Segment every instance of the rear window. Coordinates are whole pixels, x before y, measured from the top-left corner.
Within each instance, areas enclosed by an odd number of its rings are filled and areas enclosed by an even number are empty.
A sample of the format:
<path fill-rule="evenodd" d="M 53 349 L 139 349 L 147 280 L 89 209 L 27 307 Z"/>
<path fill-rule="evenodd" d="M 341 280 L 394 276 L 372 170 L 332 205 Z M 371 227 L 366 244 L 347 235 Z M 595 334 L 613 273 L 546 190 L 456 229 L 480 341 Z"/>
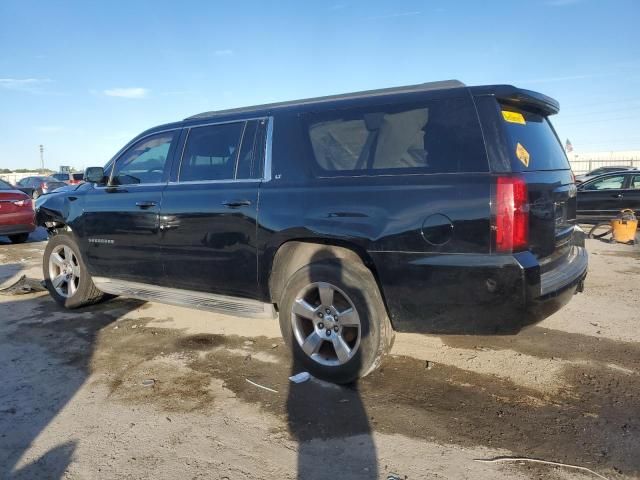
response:
<path fill-rule="evenodd" d="M 55 174 L 51 176 L 56 180 L 60 181 L 64 181 L 69 179 L 69 174 L 65 173 L 61 173 L 59 174 Z"/>
<path fill-rule="evenodd" d="M 306 115 L 306 126 L 317 169 L 319 175 L 356 175 L 454 173 L 459 172 L 487 172 L 488 167 L 477 116 L 470 100 L 460 99 L 448 99 L 409 105 L 389 105 L 339 110 Z"/>
<path fill-rule="evenodd" d="M 84 176 L 84 174 L 82 173 L 74 173 L 73 175 L 72 173 L 73 180 L 83 180 Z"/>
<path fill-rule="evenodd" d="M 547 117 L 534 113 L 516 109 L 512 107 L 502 105 L 501 109 L 502 119 L 508 134 L 510 150 L 513 154 L 515 170 L 525 171 L 530 170 L 547 170 L 570 169 L 569 162 L 552 126 Z"/>
<path fill-rule="evenodd" d="M 15 188 L 7 182 L 1 179 L 0 180 L 0 190 L 12 190 Z"/>

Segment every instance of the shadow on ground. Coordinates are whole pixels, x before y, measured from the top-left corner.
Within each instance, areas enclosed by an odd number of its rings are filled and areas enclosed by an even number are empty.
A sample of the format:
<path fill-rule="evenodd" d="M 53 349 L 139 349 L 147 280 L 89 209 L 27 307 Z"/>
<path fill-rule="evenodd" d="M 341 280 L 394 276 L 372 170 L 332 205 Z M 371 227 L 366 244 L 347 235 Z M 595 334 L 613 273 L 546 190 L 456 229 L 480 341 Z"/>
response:
<path fill-rule="evenodd" d="M 112 322 L 140 306 L 142 302 L 126 300 L 116 300 L 72 312 L 66 311 L 53 302 L 47 294 L 22 296 L 0 303 L 0 364 L 4 365 L 0 393 L 0 478 L 31 479 L 41 478 L 54 479 L 62 478 L 72 459 L 76 446 L 76 441 L 61 439 L 60 444 L 43 453 L 33 451 L 38 457 L 27 464 L 18 466 L 23 456 L 30 448 L 34 440 L 66 405 L 84 383 L 90 372 L 90 363 L 94 353 L 95 341 L 100 331 Z"/>

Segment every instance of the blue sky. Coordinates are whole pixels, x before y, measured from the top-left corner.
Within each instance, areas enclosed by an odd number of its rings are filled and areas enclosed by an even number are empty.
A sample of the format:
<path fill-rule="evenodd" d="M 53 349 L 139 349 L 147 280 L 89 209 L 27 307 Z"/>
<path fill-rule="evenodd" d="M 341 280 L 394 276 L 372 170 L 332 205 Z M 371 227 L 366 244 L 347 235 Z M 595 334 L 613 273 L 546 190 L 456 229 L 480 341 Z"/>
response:
<path fill-rule="evenodd" d="M 640 22 L 640 0 L 385 1 L 187 1 L 114 1 L 110 2 L 1 0 L 0 11 L 0 168 L 38 167 L 38 144 L 45 145 L 45 164 L 52 168 L 68 164 L 78 168 L 105 163 L 120 147 L 143 129 L 207 110 L 453 78 L 472 84 L 509 83 L 547 93 L 561 101 L 561 113 L 553 120 L 562 139 L 570 138 L 576 151 L 640 149 L 640 41 L 637 27 Z"/>

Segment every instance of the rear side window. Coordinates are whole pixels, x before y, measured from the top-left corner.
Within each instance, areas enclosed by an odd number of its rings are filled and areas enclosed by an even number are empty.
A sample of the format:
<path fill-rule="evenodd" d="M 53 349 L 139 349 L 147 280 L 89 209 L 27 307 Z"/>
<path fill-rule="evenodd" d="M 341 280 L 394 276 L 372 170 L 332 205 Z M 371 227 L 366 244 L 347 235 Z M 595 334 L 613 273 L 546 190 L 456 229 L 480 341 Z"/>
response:
<path fill-rule="evenodd" d="M 305 119 L 310 142 L 319 175 L 356 175 L 449 173 L 462 172 L 487 172 L 488 168 L 482 139 L 476 113 L 470 100 L 460 99 L 448 99 L 409 105 L 387 105 L 368 108 L 337 110 L 307 115 Z"/>
<path fill-rule="evenodd" d="M 552 126 L 547 117 L 508 106 L 502 105 L 501 112 L 503 123 L 507 132 L 509 147 L 514 159 L 512 163 L 515 171 L 570 169 L 569 163 L 563 148 Z"/>
<path fill-rule="evenodd" d="M 227 180 L 234 179 L 241 138 L 244 126 L 244 122 L 197 127 L 191 128 L 188 134 L 180 169 L 179 181 Z"/>

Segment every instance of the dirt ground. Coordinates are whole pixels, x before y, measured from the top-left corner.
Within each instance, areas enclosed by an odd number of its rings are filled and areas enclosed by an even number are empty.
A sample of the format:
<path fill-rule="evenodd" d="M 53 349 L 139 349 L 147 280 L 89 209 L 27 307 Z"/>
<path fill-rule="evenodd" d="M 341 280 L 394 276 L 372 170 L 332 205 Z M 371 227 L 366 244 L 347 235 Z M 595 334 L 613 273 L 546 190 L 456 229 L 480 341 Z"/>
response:
<path fill-rule="evenodd" d="M 474 460 L 501 457 L 527 457 L 587 467 L 606 478 L 640 478 L 640 248 L 589 241 L 590 271 L 583 294 L 575 296 L 567 308 L 516 336 L 435 336 L 400 334 L 382 368 L 352 387 L 340 387 L 314 380 L 295 385 L 287 378 L 298 371 L 281 342 L 276 321 L 247 319 L 118 298 L 80 311 L 68 312 L 57 307 L 46 292 L 24 293 L 15 290 L 0 297 L 0 478 L 39 479 L 129 478 L 134 479 L 354 479 L 521 479 L 538 478 L 576 479 L 599 478 L 585 471 L 530 463 L 481 463 Z M 46 238 L 38 232 L 28 244 L 12 245 L 0 236 L 0 288 L 24 273 L 32 286 L 41 278 L 40 262 Z"/>

